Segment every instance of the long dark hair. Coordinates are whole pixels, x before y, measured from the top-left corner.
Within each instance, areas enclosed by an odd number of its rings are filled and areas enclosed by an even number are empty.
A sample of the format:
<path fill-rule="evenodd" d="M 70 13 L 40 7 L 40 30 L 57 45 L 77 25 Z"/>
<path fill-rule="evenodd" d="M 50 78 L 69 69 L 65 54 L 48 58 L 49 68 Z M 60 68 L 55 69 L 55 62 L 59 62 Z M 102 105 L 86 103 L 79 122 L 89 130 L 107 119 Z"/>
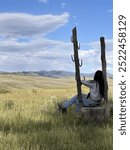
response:
<path fill-rule="evenodd" d="M 98 70 L 95 72 L 94 79 L 97 83 L 98 81 L 99 87 L 99 89 L 102 96 L 104 97 L 104 81 L 103 72 L 100 70 Z"/>

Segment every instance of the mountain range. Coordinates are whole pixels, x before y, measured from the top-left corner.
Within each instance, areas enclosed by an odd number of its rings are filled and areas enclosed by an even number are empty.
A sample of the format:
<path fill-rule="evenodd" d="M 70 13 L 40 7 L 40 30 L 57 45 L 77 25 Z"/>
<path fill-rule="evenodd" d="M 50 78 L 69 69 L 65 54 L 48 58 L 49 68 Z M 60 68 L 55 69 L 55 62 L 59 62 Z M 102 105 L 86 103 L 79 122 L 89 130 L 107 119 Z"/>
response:
<path fill-rule="evenodd" d="M 25 75 L 23 76 L 27 75 L 34 76 L 39 76 L 50 77 L 54 78 L 69 77 L 74 77 L 75 75 L 75 73 L 74 72 L 66 71 L 62 71 L 52 70 L 50 71 L 42 70 L 40 71 L 29 71 L 15 72 L 0 72 L 0 74 L 6 74 L 21 75 Z M 83 73 L 81 73 L 81 78 L 82 76 L 89 77 L 93 77 L 94 75 L 94 73 L 87 74 Z M 113 78 L 113 75 L 109 73 L 107 73 L 107 77 L 112 78 Z"/>

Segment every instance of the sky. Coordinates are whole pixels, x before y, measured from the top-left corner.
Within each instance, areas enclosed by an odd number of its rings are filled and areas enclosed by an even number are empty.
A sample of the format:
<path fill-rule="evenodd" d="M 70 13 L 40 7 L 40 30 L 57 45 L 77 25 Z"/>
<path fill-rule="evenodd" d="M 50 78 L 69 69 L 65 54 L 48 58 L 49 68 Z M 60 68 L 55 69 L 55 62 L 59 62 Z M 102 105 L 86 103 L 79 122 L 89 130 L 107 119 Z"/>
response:
<path fill-rule="evenodd" d="M 112 73 L 113 67 L 113 58 L 112 54 L 113 34 L 112 30 L 113 26 L 113 11 L 112 0 L 47 0 L 0 0 L 0 71 L 6 71 L 10 72 L 19 71 L 29 71 L 50 70 L 54 70 L 75 71 L 74 64 L 71 59 L 71 53 L 73 56 L 73 46 L 71 42 L 72 30 L 75 26 L 77 28 L 78 40 L 80 44 L 79 54 L 80 60 L 83 59 L 83 64 L 81 68 L 81 73 L 92 73 L 101 68 L 100 51 L 100 37 L 103 36 L 105 37 L 106 47 L 107 69 L 108 73 Z"/>

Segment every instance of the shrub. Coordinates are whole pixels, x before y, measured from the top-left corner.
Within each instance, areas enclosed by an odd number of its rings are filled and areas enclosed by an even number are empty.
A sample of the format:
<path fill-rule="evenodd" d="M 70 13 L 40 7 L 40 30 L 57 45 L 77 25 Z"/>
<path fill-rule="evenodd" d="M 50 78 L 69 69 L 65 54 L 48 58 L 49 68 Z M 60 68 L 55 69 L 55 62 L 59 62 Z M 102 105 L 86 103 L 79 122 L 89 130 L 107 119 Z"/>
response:
<path fill-rule="evenodd" d="M 14 101 L 12 100 L 6 100 L 8 99 L 4 100 L 4 105 L 3 106 L 5 110 L 9 110 L 14 108 Z"/>

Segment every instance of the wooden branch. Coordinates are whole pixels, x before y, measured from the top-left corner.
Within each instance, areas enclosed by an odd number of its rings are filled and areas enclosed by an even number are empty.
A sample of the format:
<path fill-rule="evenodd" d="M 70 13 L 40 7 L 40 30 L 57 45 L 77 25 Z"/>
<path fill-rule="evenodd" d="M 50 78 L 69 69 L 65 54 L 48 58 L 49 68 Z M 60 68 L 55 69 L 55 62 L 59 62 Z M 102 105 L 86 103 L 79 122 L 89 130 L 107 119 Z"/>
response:
<path fill-rule="evenodd" d="M 72 55 L 71 54 L 71 58 L 74 63 L 75 61 Z"/>
<path fill-rule="evenodd" d="M 79 67 L 82 67 L 83 62 L 81 58 L 81 63 L 79 63 Z"/>

